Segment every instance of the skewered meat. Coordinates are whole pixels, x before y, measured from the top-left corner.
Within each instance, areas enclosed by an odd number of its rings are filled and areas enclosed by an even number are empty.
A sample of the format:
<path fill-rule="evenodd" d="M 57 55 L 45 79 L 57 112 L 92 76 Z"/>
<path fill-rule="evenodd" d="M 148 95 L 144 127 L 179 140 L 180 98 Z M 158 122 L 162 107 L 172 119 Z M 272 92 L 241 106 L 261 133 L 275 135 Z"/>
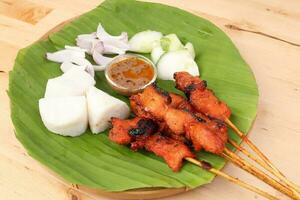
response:
<path fill-rule="evenodd" d="M 141 117 L 145 117 L 145 113 L 151 113 L 151 119 L 165 123 L 164 131 L 173 138 L 180 139 L 182 138 L 179 136 L 184 136 L 191 141 L 194 146 L 195 150 L 200 150 L 203 142 L 198 140 L 202 139 L 206 136 L 208 138 L 203 141 L 208 141 L 211 139 L 219 138 L 217 142 L 212 142 L 207 145 L 202 146 L 204 149 L 213 153 L 218 153 L 223 150 L 225 145 L 220 145 L 219 140 L 224 143 L 227 141 L 221 139 L 224 133 L 220 134 L 217 130 L 218 126 L 213 123 L 214 127 L 208 127 L 209 124 L 203 119 L 195 114 L 185 110 L 181 110 L 170 107 L 172 100 L 170 95 L 165 92 L 161 92 L 156 86 L 150 85 L 142 92 L 136 95 L 132 99 L 130 97 L 131 105 L 135 105 L 138 109 L 134 108 L 134 110 L 143 110 L 142 115 L 139 114 L 142 112 L 136 112 L 137 116 Z M 190 128 L 187 129 L 192 122 L 196 124 L 201 123 L 201 125 Z M 186 133 L 188 129 L 191 133 Z M 215 147 L 211 147 L 211 145 L 216 145 Z M 200 129 L 204 129 L 201 133 Z M 170 99 L 165 97 L 170 97 L 171 101 Z"/>
<path fill-rule="evenodd" d="M 182 110 L 191 111 L 191 112 L 195 110 L 193 108 L 185 98 L 179 95 L 173 93 L 169 93 L 169 94 L 171 98 L 171 102 L 169 106 L 173 108 L 179 109 Z"/>
<path fill-rule="evenodd" d="M 144 145 L 143 142 L 147 136 L 148 136 L 158 131 L 158 126 L 153 120 L 136 117 L 137 118 L 124 120 L 123 119 L 113 118 L 111 119 L 112 127 L 112 128 L 109 133 L 109 138 L 116 143 L 126 145 L 131 143 L 131 149 L 136 150 Z"/>
<path fill-rule="evenodd" d="M 129 135 L 129 130 L 134 129 L 132 128 L 137 127 L 137 125 L 138 121 L 142 118 L 136 118 L 127 120 L 123 120 L 118 118 L 112 118 L 111 121 L 112 125 L 112 129 L 110 130 L 109 135 L 110 140 L 111 140 L 118 144 L 130 144 L 132 140 L 132 138 L 130 134 Z"/>
<path fill-rule="evenodd" d="M 112 128 L 109 134 L 109 139 L 119 144 L 131 144 L 131 149 L 135 150 L 143 148 L 154 153 L 158 156 L 162 157 L 173 171 L 177 171 L 181 168 L 182 164 L 182 160 L 186 157 L 196 157 L 183 142 L 164 136 L 160 134 L 154 134 L 157 130 L 158 126 L 152 119 L 137 118 L 125 120 L 114 118 L 112 120 Z"/>
<path fill-rule="evenodd" d="M 154 153 L 158 156 L 163 157 L 166 162 L 170 168 L 174 171 L 178 171 L 181 168 L 182 164 L 182 160 L 187 157 L 195 157 L 195 156 L 189 149 L 186 145 L 179 141 L 163 136 L 160 134 L 156 134 L 147 138 L 145 145 L 146 150 L 150 151 Z"/>
<path fill-rule="evenodd" d="M 171 102 L 171 98 L 167 92 L 163 91 L 154 84 L 151 85 L 144 89 L 143 93 L 139 93 L 130 97 L 130 101 L 131 107 L 133 111 L 136 115 L 140 117 L 147 118 L 155 119 L 161 121 L 163 120 L 164 116 L 165 113 L 168 108 L 168 104 L 172 103 Z"/>
<path fill-rule="evenodd" d="M 185 92 L 185 93 L 189 99 L 189 101 L 194 108 L 199 112 L 203 113 L 208 116 L 219 119 L 224 120 L 230 117 L 231 112 L 228 106 L 223 102 L 218 100 L 218 98 L 214 95 L 212 91 L 206 88 L 206 82 L 202 80 L 198 77 L 195 77 L 186 72 L 177 72 L 174 74 L 174 78 L 176 82 L 176 88 L 177 88 Z"/>
<path fill-rule="evenodd" d="M 225 147 L 225 144 L 219 136 L 213 132 L 203 123 L 191 123 L 186 126 L 185 125 L 186 131 L 186 135 L 192 142 L 195 150 L 198 151 L 202 149 L 202 146 L 206 151 L 218 154 L 222 153 Z"/>
<path fill-rule="evenodd" d="M 197 77 L 195 77 L 186 72 L 178 72 L 174 73 L 174 78 L 176 82 L 176 86 L 175 87 L 180 90 L 184 92 L 188 89 L 191 85 L 199 87 L 201 89 L 205 89 L 206 85 L 206 83 L 207 82 L 203 81 Z"/>
<path fill-rule="evenodd" d="M 164 119 L 165 123 L 169 130 L 171 130 L 174 134 L 179 135 L 184 135 L 185 133 L 185 125 L 186 125 L 192 122 L 196 122 L 197 121 L 195 117 L 189 113 L 189 112 L 172 108 L 169 108 L 165 114 Z"/>
<path fill-rule="evenodd" d="M 206 123 L 207 127 L 214 132 L 221 138 L 224 143 L 226 143 L 228 139 L 227 128 L 227 127 L 223 121 L 221 120 L 212 118 L 205 115 L 201 113 L 196 111 L 189 103 L 185 98 L 179 95 L 173 93 L 169 93 L 169 94 L 171 98 L 171 102 L 170 106 L 171 106 L 178 109 L 191 112 L 198 121 L 201 122 L 201 121 Z"/>

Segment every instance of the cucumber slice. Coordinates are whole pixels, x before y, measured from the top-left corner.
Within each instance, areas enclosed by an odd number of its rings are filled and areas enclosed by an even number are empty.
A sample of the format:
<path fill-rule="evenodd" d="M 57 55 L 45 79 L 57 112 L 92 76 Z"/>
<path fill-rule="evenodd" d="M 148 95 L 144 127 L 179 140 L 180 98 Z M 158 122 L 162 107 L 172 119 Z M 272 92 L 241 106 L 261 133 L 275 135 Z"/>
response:
<path fill-rule="evenodd" d="M 158 76 L 160 79 L 167 80 L 174 80 L 173 75 L 175 72 L 184 71 L 188 72 L 194 76 L 199 76 L 199 72 L 197 64 L 193 59 L 189 52 L 186 50 L 180 50 L 176 51 L 171 51 L 164 54 L 159 60 L 157 66 Z"/>
<path fill-rule="evenodd" d="M 152 60 L 154 64 L 156 64 L 160 58 L 165 52 L 161 46 L 160 45 L 155 47 L 154 47 L 151 53 L 151 60 Z"/>
<path fill-rule="evenodd" d="M 189 52 L 193 59 L 194 59 L 196 55 L 195 52 L 194 48 L 192 43 L 189 42 L 185 44 L 184 48 Z"/>
<path fill-rule="evenodd" d="M 157 43 L 162 37 L 163 36 L 161 32 L 160 32 L 148 30 L 147 31 L 143 31 L 135 34 L 129 41 L 130 51 L 142 53 L 150 53 Z"/>
<path fill-rule="evenodd" d="M 161 45 L 164 51 L 176 51 L 184 48 L 183 44 L 181 42 L 177 36 L 176 34 L 170 34 L 168 35 L 167 35 L 161 38 Z"/>

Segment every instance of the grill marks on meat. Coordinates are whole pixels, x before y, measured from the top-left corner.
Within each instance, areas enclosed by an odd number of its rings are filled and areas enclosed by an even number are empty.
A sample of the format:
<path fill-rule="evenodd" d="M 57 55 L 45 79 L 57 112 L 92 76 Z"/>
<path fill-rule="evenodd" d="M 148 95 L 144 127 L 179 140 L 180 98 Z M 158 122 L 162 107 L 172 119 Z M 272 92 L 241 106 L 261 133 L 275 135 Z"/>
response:
<path fill-rule="evenodd" d="M 145 143 L 145 146 L 146 150 L 150 151 L 163 158 L 171 169 L 176 172 L 177 170 L 178 172 L 182 165 L 182 160 L 187 157 L 195 157 L 195 156 L 189 149 L 186 145 L 179 141 L 169 138 L 166 137 L 159 134 L 155 134 L 155 135 L 150 136 Z"/>
<path fill-rule="evenodd" d="M 227 132 L 228 130 L 226 124 L 221 120 L 208 117 L 201 113 L 197 112 L 193 114 L 199 119 L 205 120 L 204 121 L 209 129 L 214 132 L 221 138 L 224 143 L 226 143 L 228 139 L 228 135 Z"/>
<path fill-rule="evenodd" d="M 169 93 L 169 94 L 171 98 L 171 102 L 169 106 L 173 108 L 180 109 L 180 110 L 184 110 L 192 112 L 194 110 L 193 108 L 185 98 L 179 95 L 173 93 Z"/>
<path fill-rule="evenodd" d="M 208 116 L 219 119 L 224 120 L 230 117 L 231 113 L 231 112 L 228 106 L 217 98 L 212 91 L 206 88 L 206 82 L 202 80 L 198 77 L 195 77 L 186 72 L 177 72 L 174 74 L 174 78 L 176 82 L 176 88 L 182 91 L 184 91 L 193 107 L 199 112 L 203 113 Z"/>
<path fill-rule="evenodd" d="M 226 143 L 228 139 L 227 128 L 227 127 L 223 121 L 221 120 L 212 118 L 205 115 L 201 113 L 196 111 L 189 103 L 185 98 L 179 95 L 174 94 L 170 93 L 171 99 L 172 99 L 172 103 L 169 105 L 172 105 L 173 108 L 182 109 L 187 112 L 189 112 L 189 115 L 193 115 L 193 116 L 198 122 L 202 122 L 206 124 L 206 128 L 207 127 L 213 132 L 216 134 L 222 139 L 223 143 Z M 183 108 L 182 107 L 184 106 L 181 105 L 188 105 Z M 195 120 L 193 121 L 191 120 L 190 122 L 195 122 Z"/>
<path fill-rule="evenodd" d="M 194 89 L 191 87 L 199 87 L 201 86 L 205 88 L 206 86 L 206 83 L 202 81 L 202 80 L 197 77 L 194 77 L 189 74 L 190 73 L 184 72 L 178 72 L 174 73 L 174 78 L 176 82 L 176 88 L 182 91 Z M 204 83 L 205 85 L 203 85 Z"/>
<path fill-rule="evenodd" d="M 164 136 L 160 134 L 155 134 L 158 129 L 158 125 L 154 121 L 150 119 L 145 119 L 137 117 L 138 118 L 124 120 L 115 118 L 112 118 L 112 124 L 113 126 L 109 133 L 109 139 L 116 143 L 126 145 L 131 143 L 131 149 L 136 150 L 143 148 L 163 158 L 171 169 L 176 172 L 181 168 L 184 157 L 196 157 L 190 150 L 183 142 Z"/>
<path fill-rule="evenodd" d="M 215 118 L 224 120 L 225 119 L 230 117 L 231 112 L 228 107 L 225 103 L 220 101 L 216 98 L 211 90 L 207 89 L 202 91 L 201 90 L 197 90 L 191 91 L 189 96 L 189 100 L 196 110 L 203 113 L 207 114 L 207 115 Z"/>
<path fill-rule="evenodd" d="M 164 92 L 160 89 L 154 84 L 151 85 L 144 89 L 143 93 L 135 94 L 137 95 L 132 95 L 130 98 L 130 103 L 132 110 L 137 116 L 145 118 L 149 118 L 157 120 L 162 121 L 165 113 L 168 108 L 168 104 L 172 103 L 171 102 L 171 98 L 167 92 Z"/>
<path fill-rule="evenodd" d="M 113 141 L 118 144 L 124 145 L 131 144 L 131 149 L 136 150 L 143 147 L 145 139 L 150 135 L 157 132 L 159 127 L 153 120 L 136 117 L 137 118 L 124 120 L 116 118 L 111 118 L 112 128 L 109 133 L 109 139 Z"/>
<path fill-rule="evenodd" d="M 164 119 L 165 122 L 169 130 L 173 131 L 171 132 L 177 135 L 185 135 L 185 126 L 190 123 L 192 122 L 196 122 L 197 121 L 194 116 L 190 114 L 191 113 L 185 111 L 172 108 L 169 108 L 165 114 Z"/>
<path fill-rule="evenodd" d="M 210 120 L 206 116 L 206 120 L 202 118 L 195 113 L 192 113 L 193 109 L 190 105 L 189 108 L 182 110 L 172 107 L 184 105 L 189 105 L 187 101 L 182 97 L 172 94 L 167 95 L 157 91 L 157 87 L 152 85 L 146 88 L 142 93 L 137 94 L 138 98 L 134 97 L 130 99 L 131 105 L 135 105 L 139 107 L 132 110 L 141 110 L 147 113 L 151 113 L 151 119 L 158 121 L 164 124 L 163 131 L 161 131 L 165 133 L 174 139 L 180 139 L 180 141 L 187 142 L 183 138 L 184 136 L 191 141 L 195 149 L 195 150 L 199 150 L 203 147 L 207 151 L 214 153 L 218 153 L 224 151 L 224 144 L 227 140 L 224 136 L 224 141 L 219 138 L 225 135 L 219 133 L 218 124 L 210 122 L 212 127 L 208 127 Z M 216 142 L 212 142 L 209 144 L 203 146 L 203 142 L 198 140 L 205 138 L 207 136 L 206 143 L 211 139 L 217 138 L 219 140 Z M 140 117 L 146 117 L 142 112 L 136 112 L 136 115 Z M 196 129 L 194 127 L 194 125 L 200 123 L 202 124 Z M 187 134 L 187 128 L 191 132 Z M 193 124 L 192 128 L 189 127 L 190 124 Z M 165 97 L 167 96 L 171 98 L 171 100 Z M 199 129 L 204 129 L 203 131 L 199 131 Z M 223 143 L 218 142 L 220 139 Z M 213 148 L 212 145 L 216 145 Z M 223 130 L 227 131 L 226 129 Z M 224 132 L 227 135 L 228 134 Z"/>
<path fill-rule="evenodd" d="M 112 118 L 111 120 L 112 128 L 109 132 L 109 139 L 118 144 L 125 145 L 129 144 L 132 142 L 132 138 L 130 134 L 129 135 L 129 130 L 130 130 L 136 127 L 138 122 L 141 118 L 137 118 L 126 120 L 124 120 L 116 118 Z"/>
<path fill-rule="evenodd" d="M 184 158 L 196 156 L 190 150 L 188 146 L 192 146 L 197 151 L 202 149 L 217 154 L 222 153 L 228 138 L 226 124 L 221 120 L 230 116 L 230 111 L 226 104 L 218 100 L 214 95 L 212 91 L 206 88 L 206 82 L 197 77 L 194 77 L 184 72 L 179 72 L 174 74 L 177 88 L 185 92 L 188 97 L 188 101 L 183 97 L 179 95 L 166 92 L 162 90 L 153 84 L 144 89 L 144 91 L 130 97 L 130 103 L 132 110 L 136 115 L 136 118 L 127 120 L 112 118 L 112 123 L 113 127 L 110 131 L 109 138 L 113 141 L 119 144 L 130 144 L 133 150 L 143 148 L 154 153 L 158 156 L 162 157 L 173 171 L 178 171 L 181 167 Z M 156 132 L 163 132 L 163 135 Z"/>
<path fill-rule="evenodd" d="M 198 151 L 202 149 L 202 146 L 206 151 L 211 152 L 217 154 L 221 154 L 225 148 L 225 144 L 219 136 L 212 131 L 203 123 L 190 123 L 185 127 L 186 129 L 186 135 L 192 142 L 195 150 Z"/>

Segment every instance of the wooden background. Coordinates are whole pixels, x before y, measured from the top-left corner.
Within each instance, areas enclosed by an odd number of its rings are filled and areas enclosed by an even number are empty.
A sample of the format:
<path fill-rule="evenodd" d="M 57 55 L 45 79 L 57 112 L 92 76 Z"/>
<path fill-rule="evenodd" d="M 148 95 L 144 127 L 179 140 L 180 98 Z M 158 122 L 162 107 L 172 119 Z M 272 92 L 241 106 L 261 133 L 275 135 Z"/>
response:
<path fill-rule="evenodd" d="M 208 19 L 214 23 L 229 35 L 253 70 L 258 83 L 260 95 L 258 116 L 251 132 L 250 137 L 290 179 L 300 184 L 300 48 L 300 0 L 294 0 L 200 0 L 156 0 L 162 3 L 176 6 Z M 77 191 L 69 184 L 65 183 L 49 173 L 46 169 L 26 154 L 25 150 L 15 138 L 12 124 L 10 119 L 9 102 L 6 92 L 8 85 L 8 74 L 12 67 L 18 50 L 30 44 L 61 22 L 83 13 L 93 8 L 102 1 L 95 0 L 0 0 L 0 136 L 0 200 L 7 200 L 34 199 L 41 200 L 84 200 L 97 199 L 94 197 Z M 216 178 L 213 183 L 186 193 L 165 199 L 211 200 L 216 199 L 228 200 L 235 199 L 263 199 L 220 178 Z M 278 197 L 285 198 L 279 193 L 236 168 L 228 163 L 224 171 L 261 187 Z M 104 200 L 109 198 L 101 197 L 99 199 Z"/>

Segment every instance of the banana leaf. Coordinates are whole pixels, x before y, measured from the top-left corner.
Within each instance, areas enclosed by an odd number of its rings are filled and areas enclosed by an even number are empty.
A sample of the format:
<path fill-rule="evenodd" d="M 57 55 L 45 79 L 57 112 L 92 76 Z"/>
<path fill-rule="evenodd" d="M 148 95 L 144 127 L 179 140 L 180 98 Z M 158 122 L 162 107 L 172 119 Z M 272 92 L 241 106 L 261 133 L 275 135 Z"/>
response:
<path fill-rule="evenodd" d="M 57 63 L 51 62 L 45 59 L 45 53 L 56 51 L 66 45 L 75 45 L 75 39 L 78 34 L 94 32 L 100 21 L 108 32 L 116 35 L 125 30 L 131 36 L 137 32 L 149 29 L 159 31 L 165 34 L 176 33 L 183 43 L 190 41 L 194 44 L 197 55 L 196 59 L 202 78 L 208 81 L 208 85 L 220 99 L 224 100 L 232 108 L 232 115 L 231 119 L 244 133 L 248 131 L 255 117 L 257 109 L 258 91 L 255 79 L 249 67 L 245 62 L 232 42 L 222 31 L 210 22 L 204 19 L 177 8 L 159 4 L 142 2 L 130 0 L 107 0 L 94 9 L 66 25 L 59 31 L 50 35 L 48 39 L 37 42 L 19 51 L 13 69 L 10 73 L 9 88 L 9 95 L 11 102 L 11 116 L 15 129 L 16 136 L 31 156 L 55 172 L 69 182 L 108 191 L 122 191 L 131 189 L 156 187 L 173 188 L 194 188 L 213 181 L 214 175 L 186 162 L 180 172 L 176 173 L 172 172 L 161 158 L 145 151 L 133 152 L 128 147 L 115 144 L 107 139 L 107 131 L 94 136 L 88 129 L 82 136 L 73 138 L 60 136 L 49 132 L 42 123 L 38 108 L 38 100 L 43 97 L 47 80 L 62 74 Z M 108 85 L 102 72 L 96 74 L 97 87 L 106 92 L 128 103 L 128 98 L 114 92 Z M 218 156 L 203 152 L 199 152 L 198 157 L 211 163 L 217 169 L 224 167 L 225 161 Z M 175 89 L 173 81 L 158 80 L 159 86 L 166 90 L 181 93 Z M 229 136 L 238 141 L 231 131 Z"/>

